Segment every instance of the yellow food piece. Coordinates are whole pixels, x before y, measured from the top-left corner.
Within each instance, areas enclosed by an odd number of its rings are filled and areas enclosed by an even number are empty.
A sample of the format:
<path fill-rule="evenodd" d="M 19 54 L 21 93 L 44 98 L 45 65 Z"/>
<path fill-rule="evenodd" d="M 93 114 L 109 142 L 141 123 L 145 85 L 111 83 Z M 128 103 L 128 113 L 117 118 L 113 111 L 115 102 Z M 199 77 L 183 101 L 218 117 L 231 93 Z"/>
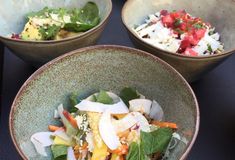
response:
<path fill-rule="evenodd" d="M 120 160 L 120 156 L 116 154 L 113 153 L 110 160 Z"/>
<path fill-rule="evenodd" d="M 61 138 L 57 136 L 56 135 L 53 141 L 53 144 L 56 145 L 61 145 L 70 146 L 73 144 L 69 142 L 64 140 L 64 139 Z"/>
<path fill-rule="evenodd" d="M 108 149 L 108 148 L 104 142 L 103 141 L 100 135 L 99 130 L 99 126 L 98 128 L 100 117 L 101 119 L 101 114 L 99 113 L 92 112 L 88 112 L 88 121 L 91 129 L 93 133 L 94 148 L 93 153 L 91 159 L 92 160 L 105 160 L 106 156 L 109 154 Z"/>
<path fill-rule="evenodd" d="M 113 116 L 119 119 L 125 118 L 124 117 L 128 114 L 113 114 Z"/>
<path fill-rule="evenodd" d="M 38 28 L 33 25 L 32 24 L 32 20 L 29 20 L 26 24 L 23 31 L 22 31 L 21 35 L 23 40 L 42 40 L 42 36 L 39 31 Z"/>

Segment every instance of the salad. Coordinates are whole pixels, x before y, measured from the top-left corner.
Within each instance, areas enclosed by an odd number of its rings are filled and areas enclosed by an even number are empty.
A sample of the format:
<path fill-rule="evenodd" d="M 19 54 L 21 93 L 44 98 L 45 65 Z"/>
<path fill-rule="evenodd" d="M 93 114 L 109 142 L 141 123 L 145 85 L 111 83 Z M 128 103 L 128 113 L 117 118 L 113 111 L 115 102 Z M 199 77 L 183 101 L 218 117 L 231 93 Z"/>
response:
<path fill-rule="evenodd" d="M 179 54 L 190 56 L 202 56 L 209 55 L 218 54 L 223 52 L 223 46 L 220 40 L 220 35 L 216 32 L 214 27 L 212 27 L 209 23 L 205 22 L 200 18 L 192 16 L 184 10 L 170 12 L 166 10 L 162 10 L 154 14 L 149 15 L 143 24 L 139 25 L 133 29 L 140 38 L 146 42 L 166 51 L 173 52 Z"/>
<path fill-rule="evenodd" d="M 61 8 L 53 9 L 47 7 L 37 12 L 32 12 L 27 14 L 27 18 L 25 26 L 23 30 L 20 34 L 11 34 L 11 38 L 15 39 L 32 40 L 58 40 L 77 35 L 90 29 L 94 27 L 99 24 L 100 19 L 99 14 L 99 10 L 96 4 L 92 2 L 88 2 L 83 8 L 79 9 L 76 8 L 72 9 Z"/>
<path fill-rule="evenodd" d="M 134 160 L 167 159 L 170 147 L 172 150 L 172 141 L 174 141 L 174 147 L 176 146 L 175 139 L 181 140 L 181 137 L 176 132 L 178 127 L 175 123 L 163 121 L 164 115 L 162 108 L 156 101 L 147 99 L 134 89 L 126 87 L 120 92 L 119 96 L 111 92 L 101 91 L 84 98 L 75 94 L 71 94 L 70 99 L 71 106 L 69 111 L 63 108 L 63 104 L 59 105 L 57 111 L 55 109 L 54 118 L 62 122 L 60 126 L 50 124 L 48 127 L 49 131 L 35 133 L 31 137 L 31 141 L 34 145 L 37 152 L 43 156 L 47 156 L 46 147 L 50 147 L 54 160 Z"/>

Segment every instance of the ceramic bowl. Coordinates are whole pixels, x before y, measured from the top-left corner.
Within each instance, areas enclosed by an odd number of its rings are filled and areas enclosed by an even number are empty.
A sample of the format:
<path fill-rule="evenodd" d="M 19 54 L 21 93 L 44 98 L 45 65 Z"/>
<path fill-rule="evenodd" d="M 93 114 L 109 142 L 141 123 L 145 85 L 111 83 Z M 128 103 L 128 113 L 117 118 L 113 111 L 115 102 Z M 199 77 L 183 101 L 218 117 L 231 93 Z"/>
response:
<path fill-rule="evenodd" d="M 60 55 L 73 50 L 83 47 L 95 44 L 104 29 L 110 15 L 112 8 L 112 1 L 110 0 L 61 0 L 42 0 L 34 1 L 22 0 L 12 1 L 4 0 L 0 6 L 0 40 L 14 53 L 20 58 L 34 66 L 39 66 Z M 13 33 L 19 33 L 22 31 L 25 24 L 25 14 L 26 14 L 32 11 L 37 11 L 45 7 L 57 8 L 61 7 L 70 8 L 80 8 L 90 1 L 95 2 L 98 6 L 100 12 L 101 22 L 95 27 L 77 36 L 72 37 L 60 40 L 44 41 L 32 41 L 18 40 L 12 39 L 7 37 Z"/>
<path fill-rule="evenodd" d="M 195 1 L 183 0 L 178 1 L 170 0 L 148 0 L 147 4 L 145 0 L 128 0 L 125 4 L 122 10 L 122 19 L 131 39 L 136 47 L 149 52 L 159 57 L 167 62 L 175 68 L 190 82 L 194 81 L 200 78 L 205 74 L 214 68 L 233 53 L 235 49 L 235 18 L 230 15 L 235 15 L 235 1 L 231 0 L 223 1 L 225 0 L 199 0 Z M 143 23 L 144 19 L 150 14 L 158 12 L 163 9 L 170 10 L 170 11 L 175 10 L 186 9 L 187 12 L 194 16 L 203 18 L 206 21 L 211 23 L 221 35 L 221 40 L 224 44 L 225 50 L 222 54 L 213 55 L 201 57 L 191 57 L 177 54 L 160 49 L 152 45 L 145 42 L 138 37 L 133 31 L 133 26 Z"/>
<path fill-rule="evenodd" d="M 31 135 L 40 131 L 47 131 L 48 124 L 54 124 L 53 114 L 58 105 L 62 103 L 68 107 L 68 95 L 72 92 L 76 92 L 80 91 L 89 94 L 96 92 L 100 89 L 109 90 L 118 93 L 123 87 L 128 86 L 137 88 L 137 90 L 148 98 L 157 100 L 161 105 L 165 113 L 165 120 L 178 123 L 179 128 L 178 133 L 188 141 L 188 143 L 179 145 L 171 154 L 170 159 L 184 159 L 189 152 L 197 136 L 199 125 L 199 112 L 197 100 L 192 90 L 188 84 L 179 73 L 168 64 L 146 52 L 130 48 L 118 46 L 95 46 L 77 50 L 61 56 L 41 67 L 24 83 L 13 102 L 10 114 L 9 123 L 12 140 L 23 159 L 50 159 L 50 157 L 40 157 L 36 152 L 30 140 Z"/>

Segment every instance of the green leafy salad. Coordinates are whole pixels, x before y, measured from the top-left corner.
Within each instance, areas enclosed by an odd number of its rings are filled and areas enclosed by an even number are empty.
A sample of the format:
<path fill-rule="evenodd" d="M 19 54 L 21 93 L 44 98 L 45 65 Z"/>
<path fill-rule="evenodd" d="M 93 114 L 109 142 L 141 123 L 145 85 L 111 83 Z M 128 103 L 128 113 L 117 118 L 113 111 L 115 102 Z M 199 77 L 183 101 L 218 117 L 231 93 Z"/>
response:
<path fill-rule="evenodd" d="M 27 21 L 23 30 L 20 34 L 12 34 L 11 38 L 17 39 L 30 40 L 58 40 L 77 35 L 83 32 L 87 31 L 92 28 L 99 24 L 100 20 L 99 14 L 99 10 L 96 4 L 92 2 L 87 2 L 84 7 L 80 9 L 76 8 L 72 9 L 61 8 L 53 9 L 47 7 L 37 12 L 32 12 L 27 15 Z"/>
<path fill-rule="evenodd" d="M 54 160 L 140 160 L 167 159 L 167 152 L 169 155 L 169 148 L 172 148 L 172 142 L 176 136 L 180 140 L 180 135 L 176 133 L 178 127 L 175 123 L 163 121 L 164 117 L 164 113 L 160 105 L 154 100 L 150 100 L 146 98 L 137 91 L 135 89 L 126 87 L 117 95 L 112 92 L 109 92 L 102 90 L 87 97 L 82 96 L 83 94 L 78 95 L 74 93 L 70 95 L 69 99 L 71 106 L 66 110 L 61 103 L 55 111 L 54 118 L 59 121 L 62 122 L 60 126 L 51 124 L 47 127 L 49 131 L 35 133 L 31 137 L 31 141 L 34 145 L 37 152 L 43 156 L 48 156 L 45 148 L 50 147 L 52 154 Z M 176 146 L 174 142 L 174 148 Z"/>

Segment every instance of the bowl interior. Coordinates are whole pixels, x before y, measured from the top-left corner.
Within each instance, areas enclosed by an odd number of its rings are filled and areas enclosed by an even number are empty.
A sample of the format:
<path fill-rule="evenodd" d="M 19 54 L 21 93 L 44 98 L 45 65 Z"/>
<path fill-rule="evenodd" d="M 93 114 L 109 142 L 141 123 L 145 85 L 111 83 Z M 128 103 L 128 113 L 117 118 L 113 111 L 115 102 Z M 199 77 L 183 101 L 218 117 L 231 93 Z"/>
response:
<path fill-rule="evenodd" d="M 2 0 L 4 1 L 1 1 L 0 10 L 0 36 L 4 36 L 3 37 L 11 35 L 13 33 L 19 33 L 23 30 L 25 23 L 25 18 L 26 14 L 32 11 L 38 11 L 44 8 L 44 7 L 57 8 L 61 7 L 70 8 L 81 8 L 89 1 L 95 2 L 98 6 L 100 13 L 101 21 L 102 21 L 107 17 L 111 6 L 107 5 L 110 4 L 110 0 L 78 0 L 47 0 L 39 0 L 35 1 L 23 0 L 14 0 L 10 1 L 6 0 Z"/>
<path fill-rule="evenodd" d="M 178 145 L 176 149 L 172 152 L 170 159 L 179 159 L 184 153 L 189 151 L 196 137 L 199 123 L 198 107 L 195 96 L 187 83 L 174 69 L 164 62 L 156 58 L 151 55 L 141 51 L 122 47 L 112 46 L 97 46 L 78 50 L 68 54 L 64 55 L 45 65 L 33 74 L 25 83 L 18 93 L 13 103 L 10 118 L 10 129 L 13 140 L 18 150 L 25 159 L 50 159 L 50 157 L 40 157 L 35 151 L 33 146 L 30 141 L 31 134 L 41 131 L 47 131 L 48 124 L 55 124 L 53 117 L 54 110 L 61 103 L 68 107 L 68 95 L 72 92 L 83 92 L 88 95 L 101 89 L 108 90 L 118 93 L 123 87 L 127 86 L 136 87 L 138 91 L 150 99 L 154 99 L 158 101 L 163 108 L 165 115 L 165 120 L 175 122 L 179 125 L 178 133 L 188 141 L 187 145 L 183 144 Z"/>
<path fill-rule="evenodd" d="M 234 37 L 235 31 L 235 18 L 230 15 L 235 15 L 235 1 L 231 0 L 223 1 L 225 0 L 199 0 L 195 1 L 183 0 L 178 0 L 177 2 L 173 0 L 148 0 L 147 4 L 145 0 L 128 0 L 125 5 L 123 11 L 122 17 L 124 22 L 130 31 L 136 25 L 142 24 L 147 15 L 152 14 L 164 9 L 171 11 L 176 10 L 180 10 L 184 9 L 193 16 L 202 18 L 206 21 L 210 23 L 215 27 L 217 32 L 221 35 L 221 40 L 224 44 L 225 52 L 230 51 L 235 49 L 235 35 Z"/>

